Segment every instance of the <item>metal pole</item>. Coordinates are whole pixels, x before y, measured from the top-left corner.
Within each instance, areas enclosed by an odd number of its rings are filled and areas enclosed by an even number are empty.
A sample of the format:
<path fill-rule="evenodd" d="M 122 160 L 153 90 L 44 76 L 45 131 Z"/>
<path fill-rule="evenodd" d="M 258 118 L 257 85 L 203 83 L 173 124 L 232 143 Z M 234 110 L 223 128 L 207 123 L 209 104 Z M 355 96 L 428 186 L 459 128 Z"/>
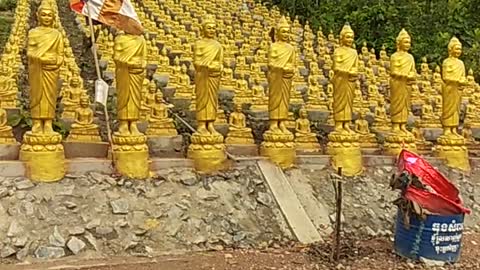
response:
<path fill-rule="evenodd" d="M 92 46 L 92 51 L 94 58 L 97 76 L 98 80 L 102 80 L 98 57 L 96 47 L 96 42 L 94 34 L 93 21 L 91 16 L 91 12 L 90 1 L 86 1 L 87 9 L 87 14 L 91 36 Z M 107 137 L 110 145 L 112 156 L 112 164 L 114 168 L 113 148 L 113 144 L 112 135 L 111 131 L 110 126 L 109 116 L 106 103 L 105 105 L 104 103 L 103 110 L 104 112 L 107 129 Z"/>

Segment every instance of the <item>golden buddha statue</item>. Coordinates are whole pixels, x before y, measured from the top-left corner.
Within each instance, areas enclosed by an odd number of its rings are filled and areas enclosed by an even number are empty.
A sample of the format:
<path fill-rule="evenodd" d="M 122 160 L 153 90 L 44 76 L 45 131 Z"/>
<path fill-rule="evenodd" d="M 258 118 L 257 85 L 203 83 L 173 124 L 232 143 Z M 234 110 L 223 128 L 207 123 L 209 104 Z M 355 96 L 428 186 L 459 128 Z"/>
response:
<path fill-rule="evenodd" d="M 413 83 L 411 86 L 411 101 L 412 105 L 420 105 L 420 106 L 424 104 L 424 96 L 420 91 L 417 83 Z"/>
<path fill-rule="evenodd" d="M 326 111 L 328 110 L 327 105 L 328 101 L 327 103 L 328 98 L 322 87 L 318 84 L 317 80 L 311 80 L 307 91 L 308 99 L 306 106 L 307 110 L 317 110 Z"/>
<path fill-rule="evenodd" d="M 6 110 L 2 108 L 0 108 L 0 145 L 3 144 L 17 144 L 17 142 L 13 135 L 12 128 L 13 127 L 8 126 L 7 121 L 8 123 L 8 119 Z"/>
<path fill-rule="evenodd" d="M 430 80 L 431 75 L 431 71 L 427 61 L 427 59 L 426 57 L 422 57 L 421 72 L 422 81 L 423 80 Z"/>
<path fill-rule="evenodd" d="M 435 89 L 435 86 L 443 86 L 443 81 L 441 73 L 441 69 L 440 66 L 436 65 L 433 75 L 433 86 Z"/>
<path fill-rule="evenodd" d="M 154 104 L 152 104 L 148 121 L 148 127 L 145 134 L 149 137 L 168 136 L 174 136 L 178 135 L 175 125 L 173 121 L 169 116 L 168 109 L 175 107 L 171 104 L 166 104 L 163 98 L 163 94 L 160 92 L 156 92 L 154 96 Z"/>
<path fill-rule="evenodd" d="M 477 108 L 477 104 L 475 104 L 475 100 L 473 96 L 468 99 L 468 104 L 466 105 L 464 121 L 465 124 L 468 123 L 470 127 L 475 128 L 480 128 L 480 120 L 478 117 L 479 110 Z"/>
<path fill-rule="evenodd" d="M 441 123 L 437 115 L 435 115 L 433 108 L 429 99 L 426 99 L 424 104 L 422 105 L 422 109 L 421 120 L 419 123 L 419 127 L 426 128 L 441 128 Z"/>
<path fill-rule="evenodd" d="M 138 130 L 137 123 L 140 119 L 142 100 L 142 87 L 145 77 L 145 70 L 147 63 L 147 45 L 143 36 L 137 36 L 120 33 L 115 39 L 115 44 L 114 59 L 116 67 L 117 113 L 117 118 L 119 123 L 118 130 L 113 136 L 113 150 L 116 166 L 119 173 L 129 177 L 143 179 L 149 176 L 148 161 L 148 148 L 146 144 L 147 137 Z"/>
<path fill-rule="evenodd" d="M 391 71 L 390 86 L 391 90 L 390 99 L 390 111 L 392 123 L 392 129 L 393 133 L 399 133 L 410 134 L 406 127 L 408 117 L 411 106 L 410 101 L 411 101 L 409 84 L 414 81 L 416 76 L 415 63 L 413 56 L 407 52 L 411 49 L 411 39 L 408 33 L 403 28 L 397 38 L 397 51 L 391 57 Z"/>
<path fill-rule="evenodd" d="M 375 132 L 383 132 L 390 131 L 391 127 L 390 126 L 390 122 L 386 112 L 385 105 L 385 100 L 381 96 L 379 100 L 378 106 L 375 107 L 375 111 L 373 127 L 372 127 Z"/>
<path fill-rule="evenodd" d="M 55 115 L 57 96 L 57 83 L 59 76 L 59 70 L 63 63 L 64 54 L 64 50 L 62 33 L 55 28 L 56 17 L 57 15 L 51 2 L 47 1 L 42 1 L 37 12 L 38 26 L 29 31 L 27 53 L 30 90 L 30 111 L 32 118 L 32 131 L 25 133 L 20 153 L 20 159 L 26 161 L 27 173 L 27 177 L 33 180 L 40 181 L 56 181 L 62 179 L 65 173 L 64 160 L 64 151 L 61 142 L 63 137 L 54 131 L 52 125 Z"/>
<path fill-rule="evenodd" d="M 339 133 L 351 134 L 355 133 L 349 128 L 352 120 L 354 94 L 356 86 L 358 60 L 358 56 L 356 50 L 352 48 L 354 34 L 349 25 L 345 25 L 342 30 L 340 39 L 341 45 L 334 53 L 334 75 L 333 79 L 334 91 L 333 95 L 334 101 L 334 109 L 335 131 Z"/>
<path fill-rule="evenodd" d="M 222 88 L 229 90 L 234 90 L 235 88 L 235 79 L 233 75 L 233 70 L 229 67 L 225 67 L 223 70 L 223 74 L 221 80 L 221 84 Z"/>
<path fill-rule="evenodd" d="M 371 133 L 369 128 L 369 124 L 367 120 L 365 119 L 367 110 L 360 110 L 358 116 L 358 117 L 355 121 L 354 130 L 356 133 L 360 135 L 360 147 L 363 148 L 367 148 L 371 149 L 374 148 L 378 148 L 378 145 L 375 134 Z"/>
<path fill-rule="evenodd" d="M 94 115 L 92 109 L 90 108 L 89 97 L 85 92 L 79 99 L 79 106 L 75 111 L 74 123 L 72 123 L 71 128 L 67 141 L 72 142 L 101 142 L 102 140 L 100 136 L 99 129 L 98 125 L 94 124 Z"/>
<path fill-rule="evenodd" d="M 217 118 L 218 104 L 218 93 L 223 65 L 223 48 L 221 44 L 215 40 L 216 28 L 217 26 L 213 16 L 208 15 L 203 21 L 202 28 L 202 32 L 203 38 L 196 41 L 194 54 L 195 78 L 197 132 L 194 133 L 191 138 L 192 142 L 189 147 L 188 152 L 188 156 L 194 159 L 196 168 L 201 171 L 208 172 L 215 171 L 224 167 L 226 158 L 225 149 L 223 142 L 223 136 L 215 129 L 214 124 Z"/>
<path fill-rule="evenodd" d="M 480 153 L 480 143 L 474 139 L 472 131 L 471 126 L 469 123 L 465 123 L 463 126 L 462 131 L 462 135 L 465 139 L 469 154 L 473 154 L 477 157 Z"/>
<path fill-rule="evenodd" d="M 0 108 L 7 109 L 12 109 L 17 107 L 17 103 L 18 87 L 16 87 L 16 80 L 13 78 L 11 78 L 6 67 L 3 63 L 0 67 Z"/>
<path fill-rule="evenodd" d="M 443 63 L 443 79 L 445 82 L 445 86 L 443 90 L 442 101 L 443 99 L 442 121 L 445 136 L 459 136 L 457 129 L 459 124 L 460 102 L 460 87 L 466 85 L 465 71 L 464 62 L 458 59 L 462 52 L 462 46 L 457 38 L 452 38 L 449 44 L 449 56 Z"/>
<path fill-rule="evenodd" d="M 295 66 L 296 60 L 295 49 L 290 43 L 290 34 L 291 28 L 285 17 L 282 17 L 280 21 L 274 30 L 274 41 L 271 45 L 269 52 L 268 63 L 269 73 L 268 77 L 269 83 L 269 129 L 263 134 L 264 140 L 260 149 L 261 155 L 267 156 L 274 162 L 284 168 L 292 166 L 295 160 L 295 151 L 294 136 L 288 129 L 286 125 L 288 118 L 290 98 L 292 83 L 295 72 Z"/>
<path fill-rule="evenodd" d="M 367 42 L 363 42 L 363 45 L 361 49 L 361 58 L 364 62 L 368 62 L 369 60 L 370 54 L 367 46 Z"/>
<path fill-rule="evenodd" d="M 334 63 L 333 67 L 334 73 L 332 81 L 334 86 L 333 99 L 333 117 L 335 124 L 334 131 L 329 134 L 328 152 L 332 157 L 332 164 L 335 169 L 342 167 L 345 176 L 354 176 L 362 173 L 362 160 L 358 134 L 351 130 L 350 125 L 352 120 L 354 96 L 358 74 L 358 56 L 357 51 L 353 48 L 354 32 L 348 24 L 345 24 L 340 33 L 340 46 L 334 50 Z"/>
<path fill-rule="evenodd" d="M 75 112 L 78 107 L 80 103 L 80 99 L 82 95 L 86 94 L 86 90 L 81 87 L 80 82 L 80 78 L 76 76 L 70 80 L 70 84 L 68 88 L 64 91 L 62 99 L 62 103 L 64 107 L 62 115 L 62 118 L 69 118 L 73 119 L 75 116 Z"/>
<path fill-rule="evenodd" d="M 414 135 L 415 139 L 415 143 L 419 154 L 429 154 L 432 149 L 433 143 L 425 140 L 423 133 L 423 131 L 418 127 L 421 125 L 419 120 L 416 120 L 415 123 L 414 127 L 412 129 L 412 134 Z"/>
<path fill-rule="evenodd" d="M 299 118 L 295 122 L 295 142 L 297 149 L 303 152 L 321 152 L 321 147 L 318 141 L 317 137 L 315 133 L 311 132 L 310 122 L 308 118 L 308 112 L 303 107 L 299 111 Z"/>
<path fill-rule="evenodd" d="M 177 98 L 191 98 L 193 94 L 193 87 L 191 83 L 190 76 L 188 75 L 188 71 L 187 67 L 184 63 L 181 67 L 181 72 L 178 76 L 178 86 L 176 89 L 174 97 Z"/>
<path fill-rule="evenodd" d="M 166 47 L 164 46 L 160 52 L 159 58 L 158 60 L 158 64 L 156 72 L 157 74 L 164 73 L 162 74 L 167 74 L 169 73 L 170 61 L 169 56 L 168 58 Z"/>
<path fill-rule="evenodd" d="M 242 105 L 236 103 L 234 112 L 231 113 L 229 119 L 229 127 L 227 136 L 224 143 L 231 144 L 238 144 L 242 145 L 247 144 L 254 144 L 254 140 L 253 135 L 251 129 L 247 127 L 246 122 L 246 116 L 242 112 Z"/>
<path fill-rule="evenodd" d="M 465 69 L 463 61 L 459 59 L 462 52 L 462 45 L 456 37 L 452 37 L 448 45 L 449 58 L 445 59 L 442 66 L 444 85 L 442 93 L 443 101 L 442 118 L 443 134 L 437 139 L 436 154 L 440 157 L 445 158 L 446 164 L 451 167 L 469 172 L 470 168 L 465 138 L 457 133 L 457 129 L 459 125 L 461 96 L 459 91 L 461 87 L 467 85 L 465 74 Z"/>

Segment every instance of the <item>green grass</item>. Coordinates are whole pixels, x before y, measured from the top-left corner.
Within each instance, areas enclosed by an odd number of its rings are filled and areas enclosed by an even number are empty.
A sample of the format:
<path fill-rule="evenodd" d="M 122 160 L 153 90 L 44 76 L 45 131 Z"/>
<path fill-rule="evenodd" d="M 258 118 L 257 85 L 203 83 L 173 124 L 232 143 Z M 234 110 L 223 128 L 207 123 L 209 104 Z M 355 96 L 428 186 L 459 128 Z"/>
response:
<path fill-rule="evenodd" d="M 11 25 L 13 22 L 13 16 L 10 12 L 8 15 L 3 12 L 2 13 L 4 14 L 0 14 L 0 48 L 4 48 L 4 46 L 9 37 L 11 29 Z"/>

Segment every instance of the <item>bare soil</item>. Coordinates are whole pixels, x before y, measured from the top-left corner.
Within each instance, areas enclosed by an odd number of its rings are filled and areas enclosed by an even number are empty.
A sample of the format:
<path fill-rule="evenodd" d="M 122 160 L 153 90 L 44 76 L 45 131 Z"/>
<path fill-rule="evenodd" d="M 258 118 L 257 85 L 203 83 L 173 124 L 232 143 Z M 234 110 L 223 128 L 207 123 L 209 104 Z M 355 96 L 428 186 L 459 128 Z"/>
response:
<path fill-rule="evenodd" d="M 440 269 L 448 270 L 453 269 L 471 270 L 480 269 L 480 250 L 477 246 L 480 242 L 480 234 L 466 233 L 464 240 L 461 261 L 454 265 L 446 265 L 442 267 L 427 267 L 421 264 L 408 261 L 398 256 L 393 253 L 393 243 L 387 238 L 361 239 L 347 238 L 342 244 L 342 254 L 339 262 L 331 262 L 330 257 L 331 245 L 327 243 L 319 245 L 307 246 L 296 245 L 291 247 L 274 247 L 261 250 L 231 250 L 203 253 L 196 253 L 180 255 L 165 255 L 152 258 L 112 258 L 80 261 L 76 260 L 58 261 L 46 263 L 36 263 L 28 265 L 0 265 L 0 269 L 5 270 L 52 270 L 71 269 L 94 270 L 215 270 L 247 270 L 251 269 L 262 270 L 286 269 L 291 270 L 321 270 L 340 269 L 363 270 Z"/>

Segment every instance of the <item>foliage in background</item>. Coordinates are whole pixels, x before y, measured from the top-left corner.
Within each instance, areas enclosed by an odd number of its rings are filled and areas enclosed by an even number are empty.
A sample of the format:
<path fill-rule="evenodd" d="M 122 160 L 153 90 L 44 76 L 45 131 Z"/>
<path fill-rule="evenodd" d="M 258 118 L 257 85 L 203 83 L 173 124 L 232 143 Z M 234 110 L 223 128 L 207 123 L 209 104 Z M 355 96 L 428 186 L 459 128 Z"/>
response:
<path fill-rule="evenodd" d="M 321 27 L 325 36 L 332 30 L 337 36 L 345 22 L 349 22 L 356 33 L 356 44 L 359 49 L 365 41 L 378 52 L 384 43 L 390 55 L 395 49 L 395 38 L 403 27 L 412 35 L 413 43 L 412 51 L 418 64 L 422 56 L 426 56 L 429 62 L 440 64 L 443 58 L 447 57 L 447 45 L 450 39 L 454 35 L 460 39 L 464 46 L 464 58 L 467 68 L 473 69 L 477 78 L 480 78 L 480 4 L 478 0 L 359 0 L 355 1 L 349 0 L 260 0 L 268 5 L 277 5 L 283 12 L 292 16 L 298 16 L 301 22 L 309 21 L 315 30 Z"/>

